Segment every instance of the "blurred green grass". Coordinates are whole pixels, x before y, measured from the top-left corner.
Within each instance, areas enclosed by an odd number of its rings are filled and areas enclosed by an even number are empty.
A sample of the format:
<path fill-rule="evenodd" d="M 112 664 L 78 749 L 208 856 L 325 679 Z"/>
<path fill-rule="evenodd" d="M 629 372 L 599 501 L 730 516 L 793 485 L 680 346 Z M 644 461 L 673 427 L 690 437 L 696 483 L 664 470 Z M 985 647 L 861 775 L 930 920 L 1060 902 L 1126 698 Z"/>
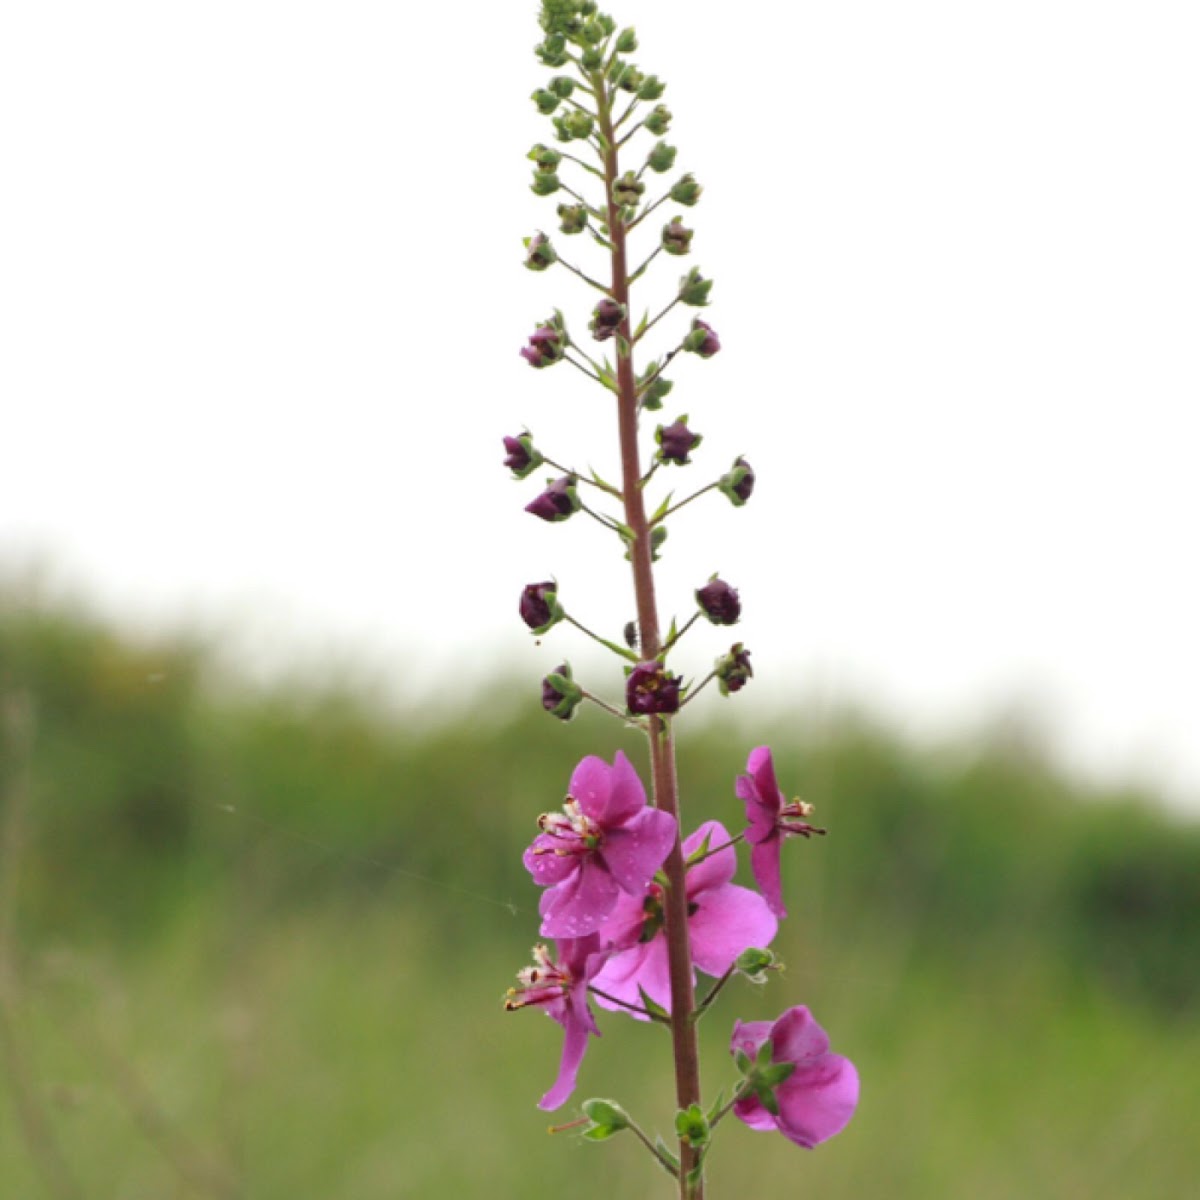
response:
<path fill-rule="evenodd" d="M 566 1135 L 551 1140 L 535 1103 L 556 1072 L 560 1031 L 536 1013 L 502 1014 L 499 1001 L 536 936 L 536 895 L 518 859 L 539 810 L 557 805 L 577 757 L 622 747 L 641 765 L 638 740 L 592 718 L 563 727 L 497 693 L 464 720 L 393 711 L 353 685 L 256 689 L 217 678 L 201 644 L 137 645 L 70 608 L 0 602 L 0 691 L 31 697 L 37 723 L 14 909 L 16 985 L 9 1010 L 35 1092 L 87 1197 L 422 1198 L 439 1196 L 655 1197 L 670 1191 L 636 1144 L 585 1145 Z M 1193 1125 L 1200 1106 L 1200 832 L 1134 789 L 1088 787 L 1068 780 L 1021 739 L 1001 734 L 973 746 L 918 750 L 860 715 L 784 712 L 754 738 L 774 744 L 783 780 L 816 806 L 830 838 L 787 847 L 786 882 L 791 913 L 777 945 L 790 969 L 762 993 L 742 987 L 706 1020 L 704 1069 L 710 1096 L 726 1079 L 728 1025 L 807 1002 L 864 1078 L 861 1111 L 845 1134 L 811 1154 L 729 1122 L 713 1159 L 712 1195 L 808 1193 L 836 1197 L 1184 1197 L 1200 1172 Z M 605 1014 L 577 1095 L 614 1095 L 664 1131 L 671 1122 L 669 1052 L 662 1032 Z M 752 743 L 735 729 L 681 725 L 681 783 L 689 812 L 742 823 L 731 785 Z M 0 1196 L 48 1195 L 9 1096 L 0 1094 Z M 21 767 L 10 752 L 0 764 L 7 825 Z"/>

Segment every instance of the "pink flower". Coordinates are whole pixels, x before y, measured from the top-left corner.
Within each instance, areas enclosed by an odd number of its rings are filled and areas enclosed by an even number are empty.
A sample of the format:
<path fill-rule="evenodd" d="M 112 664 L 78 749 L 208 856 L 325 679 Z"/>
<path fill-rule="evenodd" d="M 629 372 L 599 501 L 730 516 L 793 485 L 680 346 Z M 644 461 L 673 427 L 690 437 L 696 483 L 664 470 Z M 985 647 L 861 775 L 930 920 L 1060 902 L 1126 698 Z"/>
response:
<path fill-rule="evenodd" d="M 532 1005 L 542 1006 L 548 1015 L 563 1027 L 565 1036 L 558 1076 L 554 1084 L 539 1102 L 540 1109 L 551 1110 L 561 1107 L 574 1090 L 578 1069 L 586 1050 L 589 1035 L 601 1035 L 587 1001 L 587 985 L 611 952 L 601 949 L 599 936 L 593 934 L 584 938 L 558 940 L 558 962 L 554 961 L 544 944 L 533 949 L 534 965 L 518 973 L 519 987 L 509 989 L 505 1002 L 505 1010 L 512 1011 Z"/>
<path fill-rule="evenodd" d="M 779 925 L 760 895 L 730 882 L 736 870 L 736 853 L 729 844 L 730 836 L 719 822 L 706 822 L 682 843 L 685 858 L 699 850 L 706 839 L 714 853 L 691 866 L 687 871 L 688 931 L 694 965 L 710 976 L 724 975 L 744 949 L 766 946 L 774 937 Z M 618 949 L 595 980 L 595 987 L 628 1004 L 640 1006 L 639 986 L 656 1003 L 670 1011 L 671 1001 L 667 946 L 663 926 L 662 888 L 653 883 L 642 897 L 621 896 L 600 935 Z M 598 995 L 597 1002 L 608 1009 L 628 1011 Z"/>
<path fill-rule="evenodd" d="M 811 814 L 812 806 L 797 800 L 789 803 L 778 788 L 770 748 L 762 746 L 750 752 L 747 767 L 750 774 L 738 777 L 735 794 L 744 801 L 749 825 L 746 836 L 752 845 L 751 860 L 753 874 L 773 913 L 781 919 L 787 915 L 782 896 L 780 862 L 782 841 L 786 836 L 795 835 L 807 837 L 826 832 L 802 820 Z"/>
<path fill-rule="evenodd" d="M 852 1118 L 859 1099 L 859 1082 L 856 1069 L 848 1059 L 829 1052 L 829 1038 L 804 1005 L 790 1009 L 774 1022 L 735 1022 L 730 1049 L 735 1056 L 740 1052 L 753 1060 L 768 1037 L 772 1041 L 771 1064 L 795 1064 L 791 1074 L 772 1087 L 777 1114 L 773 1114 L 754 1091 L 737 1101 L 733 1110 L 736 1116 L 753 1129 L 764 1131 L 775 1129 L 797 1144 L 810 1149 L 841 1132 Z"/>
<path fill-rule="evenodd" d="M 524 862 L 537 884 L 546 888 L 539 906 L 542 936 L 578 938 L 597 931 L 613 911 L 622 891 L 640 900 L 648 883 L 668 856 L 676 836 L 676 822 L 670 814 L 646 806 L 645 792 L 636 771 L 619 750 L 611 767 L 597 756 L 588 756 L 575 768 L 563 813 L 544 814 L 537 820 L 542 832 L 525 852 Z"/>

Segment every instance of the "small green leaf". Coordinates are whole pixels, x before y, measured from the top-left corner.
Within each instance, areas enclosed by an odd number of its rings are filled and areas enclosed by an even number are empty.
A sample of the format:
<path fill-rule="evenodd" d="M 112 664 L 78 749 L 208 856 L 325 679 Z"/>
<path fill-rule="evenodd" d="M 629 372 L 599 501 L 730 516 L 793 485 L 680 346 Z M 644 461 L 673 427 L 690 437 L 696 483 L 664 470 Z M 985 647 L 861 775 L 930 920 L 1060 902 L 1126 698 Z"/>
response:
<path fill-rule="evenodd" d="M 582 1136 L 590 1140 L 599 1141 L 606 1140 L 621 1131 L 616 1127 L 605 1125 L 593 1125 L 584 1131 Z"/>
<path fill-rule="evenodd" d="M 675 1172 L 678 1172 L 680 1165 L 680 1161 L 677 1155 L 670 1150 L 660 1135 L 656 1136 L 655 1147 L 659 1155 L 663 1159 L 673 1167 Z"/>
<path fill-rule="evenodd" d="M 687 857 L 685 866 L 689 866 L 705 857 L 708 853 L 711 840 L 711 832 L 705 834 L 705 836 L 701 845 Z"/>
<path fill-rule="evenodd" d="M 756 1055 L 756 1065 L 760 1067 L 765 1067 L 771 1065 L 774 1046 L 771 1038 L 766 1038 L 759 1048 Z"/>
<path fill-rule="evenodd" d="M 780 1116 L 780 1110 L 777 1099 L 774 1092 L 771 1088 L 763 1086 L 755 1087 L 755 1094 L 766 1110 L 773 1116 Z"/>
<path fill-rule="evenodd" d="M 724 1096 L 724 1090 L 723 1086 L 718 1092 L 717 1096 L 710 1108 L 707 1114 L 707 1118 L 710 1124 L 714 1121 L 723 1104 Z"/>
<path fill-rule="evenodd" d="M 670 509 L 673 492 L 669 492 L 653 515 L 650 520 L 652 524 L 662 519 Z"/>
<path fill-rule="evenodd" d="M 743 1050 L 739 1049 L 735 1055 L 735 1063 L 740 1073 L 744 1076 L 748 1076 L 752 1069 L 753 1065 L 752 1061 L 749 1057 Z"/>

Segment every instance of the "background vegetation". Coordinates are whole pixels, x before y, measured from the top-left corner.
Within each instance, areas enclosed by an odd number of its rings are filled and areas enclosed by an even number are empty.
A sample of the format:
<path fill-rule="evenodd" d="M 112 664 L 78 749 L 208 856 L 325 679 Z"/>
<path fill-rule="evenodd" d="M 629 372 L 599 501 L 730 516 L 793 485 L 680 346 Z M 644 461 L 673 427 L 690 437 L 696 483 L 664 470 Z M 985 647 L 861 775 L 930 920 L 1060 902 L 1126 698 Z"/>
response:
<path fill-rule="evenodd" d="M 579 756 L 623 747 L 642 766 L 639 741 L 589 717 L 562 728 L 508 693 L 453 721 L 388 709 L 363 689 L 309 685 L 265 691 L 218 680 L 199 644 L 138 645 L 66 608 L 38 609 L 0 596 L 0 681 L 7 726 L 0 774 L 0 1080 L 0 1196 L 29 1197 L 386 1200 L 444 1197 L 664 1197 L 670 1190 L 636 1144 L 583 1145 L 569 1135 L 550 1140 L 534 1103 L 556 1072 L 559 1031 L 536 1013 L 503 1015 L 499 1000 L 534 941 L 536 895 L 519 862 L 537 812 L 557 805 Z M 788 846 L 786 885 L 792 915 L 777 945 L 790 969 L 762 994 L 744 986 L 706 1020 L 705 1072 L 710 1093 L 727 1078 L 727 1038 L 733 1016 L 765 1017 L 807 1002 L 862 1072 L 863 1105 L 846 1134 L 811 1154 L 729 1122 L 714 1158 L 713 1197 L 744 1195 L 843 1197 L 1185 1197 L 1200 1175 L 1195 1123 L 1200 1107 L 1200 832 L 1134 790 L 1087 788 L 1066 779 L 1017 736 L 939 751 L 913 748 L 862 716 L 779 711 L 768 728 L 748 733 L 682 723 L 682 781 L 689 812 L 742 823 L 731 785 L 753 743 L 770 741 L 788 789 L 814 802 L 830 838 Z M 664 1131 L 670 1124 L 669 1052 L 663 1032 L 607 1015 L 577 1095 L 614 1095 Z"/>

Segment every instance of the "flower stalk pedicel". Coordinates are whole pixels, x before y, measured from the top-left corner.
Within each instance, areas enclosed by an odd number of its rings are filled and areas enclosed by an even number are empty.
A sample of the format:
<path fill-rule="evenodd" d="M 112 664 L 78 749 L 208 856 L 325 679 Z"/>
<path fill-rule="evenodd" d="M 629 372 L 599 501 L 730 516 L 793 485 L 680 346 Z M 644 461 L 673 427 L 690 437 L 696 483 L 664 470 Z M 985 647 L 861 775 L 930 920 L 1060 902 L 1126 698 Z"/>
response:
<path fill-rule="evenodd" d="M 538 273 L 564 269 L 587 294 L 576 306 L 589 335 L 573 339 L 561 310 L 537 324 L 519 354 L 538 371 L 565 361 L 596 383 L 615 412 L 620 485 L 575 469 L 555 448 L 537 449 L 529 433 L 504 438 L 505 466 L 521 481 L 544 463 L 561 473 L 526 503 L 526 511 L 553 525 L 581 512 L 615 535 L 613 563 L 629 562 L 637 617 L 618 639 L 595 634 L 562 607 L 555 581 L 527 584 L 520 598 L 520 619 L 538 637 L 582 632 L 620 659 L 608 676 L 591 692 L 564 662 L 542 680 L 542 707 L 565 721 L 586 701 L 594 704 L 647 739 L 652 790 L 650 805 L 637 771 L 619 750 L 612 764 L 592 755 L 576 766 L 562 810 L 543 814 L 524 863 L 542 891 L 540 935 L 557 941 L 555 952 L 541 944 L 505 1001 L 509 1010 L 541 1006 L 565 1031 L 559 1078 L 539 1103 L 554 1110 L 570 1099 L 589 1039 L 600 1032 L 591 1005 L 670 1030 L 677 1109 L 670 1124 L 676 1148 L 647 1134 L 626 1108 L 611 1100 L 585 1099 L 582 1119 L 559 1126 L 600 1142 L 628 1130 L 674 1180 L 680 1200 L 704 1200 L 704 1166 L 720 1122 L 731 1112 L 752 1129 L 773 1130 L 809 1149 L 843 1129 L 857 1102 L 858 1077 L 849 1061 L 831 1053 L 826 1035 L 804 1007 L 792 1007 L 774 1022 L 736 1023 L 731 1047 L 739 1073 L 728 1103 L 704 1107 L 696 1027 L 726 987 L 740 978 L 760 985 L 780 966 L 768 947 L 784 914 L 780 862 L 784 840 L 821 832 L 806 822 L 810 806 L 782 798 L 768 748 L 757 748 L 736 787 L 749 823 L 734 835 L 711 819 L 683 839 L 673 721 L 713 680 L 726 698 L 752 678 L 749 650 L 736 642 L 695 685 L 669 661 L 701 615 L 714 626 L 733 625 L 741 617 L 740 593 L 715 574 L 686 601 L 690 616 L 663 634 L 653 566 L 667 542 L 667 518 L 716 491 L 740 508 L 752 495 L 756 477 L 745 458 L 680 499 L 651 497 L 664 475 L 683 477 L 702 441 L 684 416 L 646 430 L 642 412 L 657 412 L 674 385 L 664 374 L 682 351 L 694 369 L 723 348 L 711 323 L 679 313 L 708 305 L 714 283 L 693 266 L 663 310 L 634 322 L 631 289 L 661 255 L 691 254 L 694 231 L 674 214 L 667 224 L 646 221 L 665 203 L 694 208 L 704 191 L 690 172 L 671 178 L 679 151 L 661 139 L 672 123 L 663 81 L 629 61 L 639 41 L 590 0 L 543 0 L 537 59 L 554 73 L 531 96 L 561 149 L 539 143 L 529 152 L 535 196 L 555 198 L 558 229 L 576 240 L 556 248 L 542 231 L 525 239 L 525 266 Z M 732 883 L 740 842 L 748 842 L 758 892 Z M 590 242 L 601 249 L 600 266 L 575 258 Z M 697 997 L 696 971 L 712 978 Z"/>

